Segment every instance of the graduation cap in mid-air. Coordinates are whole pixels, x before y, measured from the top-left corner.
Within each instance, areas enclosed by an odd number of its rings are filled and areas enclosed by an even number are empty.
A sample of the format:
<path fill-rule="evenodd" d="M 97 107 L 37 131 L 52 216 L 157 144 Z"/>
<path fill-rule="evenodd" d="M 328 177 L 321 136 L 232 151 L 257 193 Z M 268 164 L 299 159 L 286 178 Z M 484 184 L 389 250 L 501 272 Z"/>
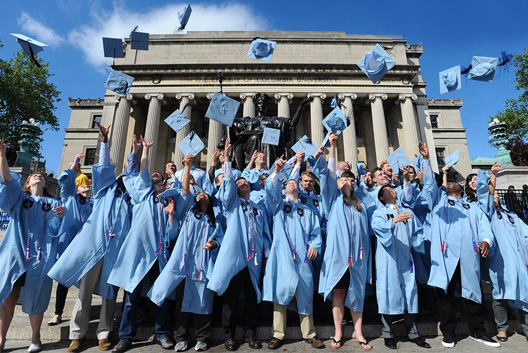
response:
<path fill-rule="evenodd" d="M 116 70 L 112 70 L 106 82 L 105 87 L 106 88 L 113 91 L 118 94 L 123 95 L 127 95 L 134 81 L 134 77 L 128 75 Z"/>
<path fill-rule="evenodd" d="M 218 92 L 214 93 L 207 111 L 204 117 L 215 120 L 223 124 L 228 126 L 232 126 L 235 117 L 241 103 Z"/>
<path fill-rule="evenodd" d="M 460 156 L 458 148 L 456 151 L 455 151 L 445 159 L 445 165 L 449 165 L 451 167 L 457 163 L 460 159 Z"/>
<path fill-rule="evenodd" d="M 123 42 L 121 38 L 113 38 L 103 37 L 103 43 L 104 57 L 119 58 L 124 58 Z"/>
<path fill-rule="evenodd" d="M 439 74 L 440 88 L 440 94 L 442 94 L 453 91 L 461 89 L 462 85 L 461 84 L 461 66 L 456 66 L 451 68 L 450 68 L 440 72 Z"/>
<path fill-rule="evenodd" d="M 361 69 L 369 78 L 373 83 L 380 81 L 383 76 L 393 67 L 394 67 L 396 63 L 394 59 L 378 44 L 376 44 L 360 61 L 358 65 Z"/>
<path fill-rule="evenodd" d="M 327 134 L 324 139 L 322 145 L 328 148 L 329 140 L 329 133 L 332 132 L 337 134 L 341 134 L 345 130 L 347 126 L 347 118 L 339 107 L 336 107 L 328 114 L 322 122 L 327 131 Z"/>
<path fill-rule="evenodd" d="M 27 53 L 30 57 L 32 62 L 39 67 L 41 67 L 37 60 L 35 56 L 38 53 L 44 50 L 43 47 L 49 46 L 36 40 L 21 34 L 11 33 L 11 35 L 15 37 L 17 41 L 20 45 L 25 53 Z"/>
<path fill-rule="evenodd" d="M 403 151 L 401 147 L 397 149 L 392 153 L 392 154 L 387 157 L 387 161 L 395 173 L 398 174 L 400 169 L 410 164 L 410 161 Z"/>
<path fill-rule="evenodd" d="M 180 26 L 177 31 L 185 29 L 186 26 L 189 20 L 192 10 L 191 5 L 189 4 L 187 5 L 186 5 L 184 9 L 180 10 L 178 13 L 179 23 L 180 21 Z"/>
<path fill-rule="evenodd" d="M 255 38 L 252 42 L 249 50 L 247 56 L 249 58 L 258 60 L 266 62 L 270 62 L 274 52 L 277 43 L 273 41 L 257 38 Z"/>
<path fill-rule="evenodd" d="M 190 122 L 189 118 L 182 113 L 178 108 L 176 111 L 175 111 L 164 120 L 175 132 L 179 132 L 181 130 Z"/>
<path fill-rule="evenodd" d="M 297 153 L 301 151 L 305 152 L 304 161 L 305 161 L 310 157 L 314 155 L 317 152 L 318 148 L 311 140 L 308 136 L 305 135 L 299 139 L 291 148 L 295 153 Z"/>
<path fill-rule="evenodd" d="M 491 57 L 473 56 L 471 66 L 471 68 L 468 73 L 468 78 L 473 80 L 482 81 L 492 82 L 495 74 L 499 59 L 495 57 Z"/>
<path fill-rule="evenodd" d="M 194 156 L 198 155 L 205 147 L 205 145 L 194 131 L 191 131 L 178 145 L 184 156 L 190 155 Z"/>
<path fill-rule="evenodd" d="M 138 50 L 148 50 L 149 46 L 149 33 L 142 32 L 132 31 L 130 35 L 131 41 L 131 49 Z"/>
<path fill-rule="evenodd" d="M 262 143 L 272 145 L 278 146 L 279 144 L 281 131 L 280 129 L 268 128 L 264 128 L 262 140 Z"/>

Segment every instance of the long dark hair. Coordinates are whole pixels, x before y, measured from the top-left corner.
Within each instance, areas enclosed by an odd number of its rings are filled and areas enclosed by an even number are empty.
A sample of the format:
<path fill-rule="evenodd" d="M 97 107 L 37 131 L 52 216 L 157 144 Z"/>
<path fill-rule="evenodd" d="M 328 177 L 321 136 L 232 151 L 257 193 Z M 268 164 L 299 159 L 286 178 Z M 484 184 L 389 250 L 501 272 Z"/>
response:
<path fill-rule="evenodd" d="M 203 192 L 197 194 L 194 199 L 195 204 L 194 205 L 192 209 L 192 212 L 196 214 L 197 213 L 202 212 L 199 204 L 197 200 L 198 195 L 202 194 L 202 193 L 207 195 L 209 200 L 208 206 L 206 212 L 207 215 L 211 221 L 214 228 L 216 220 L 214 213 L 213 205 L 213 201 L 212 197 L 208 194 Z"/>
<path fill-rule="evenodd" d="M 357 211 L 360 212 L 362 211 L 362 207 L 359 201 L 358 201 L 353 188 L 351 188 L 351 190 L 350 199 L 343 194 L 345 204 L 349 207 L 351 203 Z M 350 178 L 355 179 L 355 176 L 353 172 L 347 171 L 343 173 L 342 173 L 340 177 L 346 177 Z"/>
<path fill-rule="evenodd" d="M 467 197 L 470 202 L 476 202 L 477 200 L 477 198 L 476 191 L 472 190 L 469 186 L 469 184 L 472 178 L 478 175 L 474 173 L 471 173 L 466 177 L 464 190 Z"/>

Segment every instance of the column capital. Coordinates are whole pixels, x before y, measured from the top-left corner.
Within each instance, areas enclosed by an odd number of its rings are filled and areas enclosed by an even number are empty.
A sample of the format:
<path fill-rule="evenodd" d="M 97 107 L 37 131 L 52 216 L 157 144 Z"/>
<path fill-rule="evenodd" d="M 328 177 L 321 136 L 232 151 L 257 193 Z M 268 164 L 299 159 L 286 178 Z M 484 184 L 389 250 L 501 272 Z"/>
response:
<path fill-rule="evenodd" d="M 145 99 L 148 100 L 149 100 L 154 97 L 161 101 L 164 97 L 164 95 L 160 93 L 149 93 L 145 94 Z"/>
<path fill-rule="evenodd" d="M 182 98 L 187 97 L 190 101 L 194 100 L 195 96 L 195 94 L 193 93 L 177 93 L 175 96 L 175 97 L 177 100 L 181 100 Z"/>
<path fill-rule="evenodd" d="M 307 94 L 307 97 L 310 98 L 315 97 L 313 98 L 318 97 L 322 100 L 324 100 L 326 97 L 326 93 L 317 93 L 311 92 Z"/>
<path fill-rule="evenodd" d="M 250 98 L 254 99 L 256 97 L 257 93 L 255 92 L 242 92 L 244 93 L 240 93 L 239 98 L 243 100 L 249 97 Z M 211 95 L 211 98 L 207 97 L 210 99 L 213 97 Z M 209 96 L 209 93 L 208 94 Z"/>
<path fill-rule="evenodd" d="M 413 93 L 407 94 L 405 93 L 403 93 L 398 96 L 399 100 L 403 102 L 407 99 L 409 98 L 410 99 L 413 101 L 417 100 L 417 95 Z"/>
<path fill-rule="evenodd" d="M 275 94 L 274 92 L 274 97 L 277 101 L 284 97 L 285 98 L 287 98 L 290 104 L 294 96 L 293 93 L 289 92 L 276 92 Z"/>
<path fill-rule="evenodd" d="M 210 92 L 206 94 L 206 96 L 208 100 L 212 100 L 213 96 L 216 92 Z"/>
<path fill-rule="evenodd" d="M 135 102 L 134 97 L 132 94 L 127 94 L 126 96 L 124 95 L 118 96 L 118 101 L 120 101 L 124 99 L 125 99 L 131 102 L 131 104 L 136 104 L 136 100 Z"/>
<path fill-rule="evenodd" d="M 386 100 L 388 97 L 388 95 L 384 93 L 370 93 L 369 96 L 369 100 L 373 102 L 374 101 L 378 98 L 383 99 L 381 100 Z"/>
<path fill-rule="evenodd" d="M 337 97 L 338 97 L 339 100 L 344 100 L 346 96 L 347 97 L 351 98 L 353 100 L 357 99 L 357 94 L 355 93 L 338 93 Z"/>

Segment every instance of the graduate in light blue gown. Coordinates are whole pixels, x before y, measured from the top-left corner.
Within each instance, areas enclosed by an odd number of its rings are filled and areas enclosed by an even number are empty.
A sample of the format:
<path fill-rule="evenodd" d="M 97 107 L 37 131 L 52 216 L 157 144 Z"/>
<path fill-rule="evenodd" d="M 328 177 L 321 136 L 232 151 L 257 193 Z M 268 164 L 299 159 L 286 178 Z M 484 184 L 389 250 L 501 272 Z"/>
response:
<path fill-rule="evenodd" d="M 314 287 L 312 263 L 320 253 L 322 242 L 320 231 L 319 219 L 314 211 L 302 203 L 299 198 L 299 186 L 297 180 L 291 179 L 286 183 L 284 200 L 282 193 L 282 185 L 279 180 L 279 173 L 287 162 L 281 158 L 275 162 L 275 169 L 266 182 L 266 188 L 268 203 L 273 216 L 273 241 L 265 272 L 263 284 L 263 299 L 274 303 L 273 339 L 270 345 L 279 346 L 285 337 L 287 308 L 291 303 L 291 308 L 299 313 L 303 338 L 310 341 L 313 347 L 320 348 L 325 346 L 317 337 L 315 328 L 313 324 L 313 303 Z"/>
<path fill-rule="evenodd" d="M 194 201 L 186 215 L 181 227 L 177 241 L 167 264 L 148 293 L 150 299 L 159 306 L 176 291 L 176 310 L 179 314 L 176 320 L 178 326 L 175 329 L 176 351 L 182 351 L 187 349 L 190 337 L 189 328 L 192 320 L 197 342 L 196 350 L 203 350 L 207 348 L 207 343 L 210 333 L 214 292 L 206 287 L 213 270 L 219 247 L 223 237 L 223 230 L 221 225 L 216 219 L 211 196 L 205 193 L 200 193 L 195 196 Z M 188 189 L 189 185 L 182 185 Z"/>
<path fill-rule="evenodd" d="M 245 328 L 244 335 L 251 348 L 262 348 L 261 343 L 256 339 L 257 317 L 257 304 L 261 301 L 262 297 L 259 285 L 261 277 L 262 265 L 270 250 L 271 244 L 271 238 L 265 213 L 258 204 L 250 199 L 250 184 L 243 178 L 233 179 L 229 154 L 232 146 L 227 138 L 225 148 L 226 160 L 224 164 L 225 172 L 217 197 L 222 204 L 227 223 L 227 227 L 212 274 L 207 287 L 222 296 L 223 304 L 222 322 L 224 329 L 225 349 L 232 350 L 237 347 L 234 338 L 236 326 L 236 312 L 239 306 L 238 298 L 243 289 L 244 293 L 244 324 Z"/>
<path fill-rule="evenodd" d="M 502 166 L 495 162 L 491 170 L 491 177 L 479 169 L 476 186 L 478 201 L 483 211 L 488 215 L 495 238 L 495 249 L 485 261 L 493 287 L 493 302 L 492 306 L 498 331 L 497 339 L 503 342 L 508 339 L 508 305 L 512 306 L 520 320 L 524 333 L 528 336 L 528 227 L 515 213 L 508 210 L 500 204 L 498 195 L 495 191 L 497 175 Z"/>
<path fill-rule="evenodd" d="M 194 166 L 195 161 L 193 157 L 192 161 L 191 172 L 192 177 L 193 177 L 196 184 L 199 188 L 201 192 L 205 192 L 209 194 L 213 193 L 213 184 L 211 184 L 209 177 L 205 171 Z M 181 185 L 183 182 L 183 177 L 185 170 L 185 168 L 176 172 L 174 176 L 179 182 Z M 194 188 L 190 188 L 191 193 L 196 194 L 197 192 Z"/>
<path fill-rule="evenodd" d="M 498 347 L 501 345 L 489 337 L 484 327 L 482 296 L 480 285 L 480 265 L 481 257 L 487 257 L 494 243 L 494 239 L 488 219 L 477 203 L 466 203 L 463 198 L 463 189 L 459 184 L 452 182 L 447 184 L 445 193 L 433 193 L 433 210 L 431 214 L 430 228 L 431 248 L 431 269 L 428 284 L 436 288 L 436 298 L 440 320 L 440 328 L 444 337 L 441 344 L 445 347 L 455 347 L 455 336 L 456 323 L 455 304 L 455 292 L 460 291 L 462 298 L 462 303 L 465 308 L 470 335 L 472 339 L 488 346 Z"/>
<path fill-rule="evenodd" d="M 17 301 L 22 304 L 22 311 L 29 315 L 32 332 L 31 344 L 29 348 L 29 352 L 37 352 L 41 350 L 40 330 L 44 313 L 48 306 L 52 288 L 52 280 L 46 275 L 49 270 L 56 260 L 58 237 L 62 232 L 61 225 L 64 212 L 64 208 L 60 206 L 60 200 L 45 196 L 46 176 L 42 173 L 34 173 L 29 175 L 22 189 L 20 182 L 20 175 L 9 171 L 6 154 L 6 143 L 0 139 L 0 208 L 9 215 L 11 219 L 0 245 L 0 350 L 5 346 L 7 332 L 12 319 Z"/>
<path fill-rule="evenodd" d="M 113 269 L 107 282 L 125 289 L 125 301 L 119 334 L 120 340 L 114 350 L 123 351 L 130 347 L 137 330 L 137 304 L 142 292 L 142 287 L 149 289 L 165 266 L 170 256 L 168 248 L 171 242 L 176 239 L 179 229 L 179 223 L 187 210 L 190 194 L 186 192 L 172 189 L 166 190 L 162 180 L 156 179 L 152 181 L 147 170 L 149 149 L 153 143 L 146 141 L 142 138 L 143 150 L 140 165 L 142 169 L 140 173 L 130 175 L 124 178 L 124 184 L 132 199 L 133 209 L 133 215 L 130 230 L 122 246 Z M 166 304 L 156 310 L 155 326 L 158 342 L 163 346 L 170 346 L 168 314 Z M 190 170 L 193 158 L 190 154 L 184 158 L 185 169 Z M 168 200 L 161 202 L 161 197 L 167 197 Z M 190 177 L 188 170 L 185 176 Z"/>
<path fill-rule="evenodd" d="M 76 176 L 75 166 L 80 169 L 80 159 L 84 158 L 84 154 L 80 153 L 71 164 L 69 168 L 63 171 L 59 177 L 58 181 L 60 188 L 60 194 L 61 200 L 65 209 L 64 232 L 60 237 L 57 252 L 58 259 L 80 230 L 92 212 L 92 204 L 90 201 L 90 186 L 81 184 L 77 187 L 75 182 Z M 62 316 L 68 291 L 68 287 L 58 283 L 55 298 L 55 315 L 48 323 L 49 327 L 59 324 L 62 320 Z"/>
<path fill-rule="evenodd" d="M 319 157 L 312 169 L 314 173 L 319 179 L 324 203 L 328 209 L 324 211 L 328 216 L 328 224 L 326 242 L 326 248 L 322 265 L 319 286 L 319 291 L 325 299 L 332 299 L 332 310 L 335 328 L 335 333 L 331 344 L 332 348 L 340 348 L 342 344 L 343 333 L 342 326 L 345 310 L 345 305 L 349 308 L 352 316 L 357 343 L 367 350 L 373 349 L 367 342 L 362 332 L 363 307 L 366 283 L 371 283 L 371 261 L 369 228 L 366 208 L 357 199 L 354 192 L 355 177 L 351 171 L 345 172 L 338 178 L 335 171 L 337 135 L 330 133 L 329 139 L 331 144 L 329 160 L 329 169 L 323 156 Z"/>
<path fill-rule="evenodd" d="M 260 176 L 265 173 L 269 175 L 270 171 L 266 167 L 266 156 L 264 152 L 260 151 L 254 151 L 250 160 L 247 166 L 242 172 L 241 177 L 245 178 L 251 186 L 251 190 L 259 191 L 259 190 L 263 189 L 259 181 Z M 242 166 L 238 166 L 239 168 Z"/>
<path fill-rule="evenodd" d="M 108 146 L 109 142 L 108 135 L 110 126 L 104 127 L 96 121 L 101 133 L 101 138 L 98 164 L 92 167 L 92 183 L 94 202 L 93 212 L 83 226 L 70 245 L 47 275 L 68 287 L 80 284 L 79 291 L 74 308 L 71 315 L 69 337 L 72 342 L 70 348 L 80 347 L 88 329 L 90 318 L 90 311 L 92 300 L 92 294 L 99 294 L 102 298 L 102 304 L 96 333 L 97 337 L 106 347 L 110 347 L 108 337 L 113 328 L 113 316 L 117 294 L 119 288 L 108 283 L 108 278 L 117 258 L 122 245 L 130 228 L 132 213 L 131 199 L 123 183 L 123 176 L 137 172 L 136 161 L 136 154 L 141 144 L 134 135 L 132 142 L 133 153 L 127 156 L 127 167 L 122 176 L 115 178 L 115 166 L 111 165 Z"/>

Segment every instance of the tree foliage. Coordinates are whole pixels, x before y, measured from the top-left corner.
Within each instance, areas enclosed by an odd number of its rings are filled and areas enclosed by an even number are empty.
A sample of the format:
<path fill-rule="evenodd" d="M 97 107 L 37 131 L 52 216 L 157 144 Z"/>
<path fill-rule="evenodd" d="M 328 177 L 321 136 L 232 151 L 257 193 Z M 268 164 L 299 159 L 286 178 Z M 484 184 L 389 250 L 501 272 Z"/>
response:
<path fill-rule="evenodd" d="M 24 120 L 28 121 L 32 118 L 41 125 L 41 129 L 59 130 L 59 124 L 58 119 L 55 115 L 55 104 L 60 101 L 60 93 L 55 85 L 48 80 L 52 75 L 48 69 L 49 63 L 44 63 L 42 59 L 37 59 L 42 67 L 32 64 L 28 55 L 19 49 L 13 58 L 6 61 L 0 59 L 0 139 L 4 139 L 15 146 L 21 138 L 19 126 Z M 40 152 L 40 139 L 37 149 L 36 153 Z M 0 47 L 3 46 L 0 40 Z"/>
<path fill-rule="evenodd" d="M 510 155 L 512 162 L 515 166 L 528 166 L 528 143 L 519 138 L 515 140 L 511 140 L 507 146 L 510 151 Z"/>
<path fill-rule="evenodd" d="M 521 91 L 520 96 L 517 98 L 508 99 L 505 104 L 505 110 L 496 113 L 495 116 L 491 117 L 490 121 L 496 118 L 508 125 L 509 136 L 512 141 L 519 139 L 523 142 L 527 140 L 528 136 L 528 51 L 525 47 L 524 54 L 514 54 L 513 65 L 516 67 L 515 72 L 516 89 Z"/>

